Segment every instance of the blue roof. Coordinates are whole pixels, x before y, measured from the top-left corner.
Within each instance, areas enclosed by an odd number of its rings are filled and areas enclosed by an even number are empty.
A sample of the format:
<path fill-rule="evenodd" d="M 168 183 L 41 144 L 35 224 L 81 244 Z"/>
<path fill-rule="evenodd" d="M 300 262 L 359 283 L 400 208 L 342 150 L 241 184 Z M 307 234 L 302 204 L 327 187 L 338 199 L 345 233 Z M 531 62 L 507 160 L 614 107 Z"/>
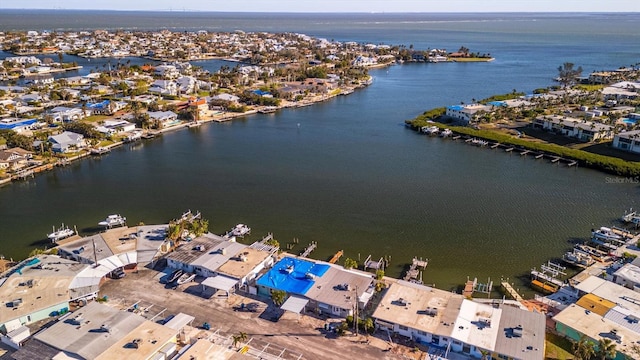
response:
<path fill-rule="evenodd" d="M 27 119 L 25 120 L 13 122 L 9 124 L 0 123 L 0 129 L 13 129 L 19 126 L 22 126 L 31 125 L 37 122 L 37 119 Z"/>
<path fill-rule="evenodd" d="M 488 104 L 491 105 L 498 107 L 506 107 L 508 106 L 505 102 L 501 101 L 493 101 L 488 103 Z"/>
<path fill-rule="evenodd" d="M 261 96 L 268 95 L 272 95 L 268 92 L 267 92 L 260 90 L 254 90 L 253 93 L 258 95 Z"/>
<path fill-rule="evenodd" d="M 464 106 L 460 105 L 451 105 L 453 106 L 448 106 L 448 108 L 453 110 L 457 110 L 459 111 L 464 109 Z"/>
<path fill-rule="evenodd" d="M 104 108 L 108 106 L 110 102 L 109 100 L 104 100 L 104 101 L 97 103 L 88 103 L 86 104 L 87 108 L 96 109 L 100 109 Z"/>
<path fill-rule="evenodd" d="M 256 284 L 273 289 L 281 290 L 291 294 L 304 295 L 313 285 L 316 281 L 310 276 L 306 274 L 311 274 L 315 277 L 322 277 L 327 271 L 330 265 L 322 264 L 317 264 L 311 261 L 288 257 L 285 257 L 274 265 L 270 270 L 257 280 Z M 290 266 L 293 270 L 290 272 L 287 270 Z"/>

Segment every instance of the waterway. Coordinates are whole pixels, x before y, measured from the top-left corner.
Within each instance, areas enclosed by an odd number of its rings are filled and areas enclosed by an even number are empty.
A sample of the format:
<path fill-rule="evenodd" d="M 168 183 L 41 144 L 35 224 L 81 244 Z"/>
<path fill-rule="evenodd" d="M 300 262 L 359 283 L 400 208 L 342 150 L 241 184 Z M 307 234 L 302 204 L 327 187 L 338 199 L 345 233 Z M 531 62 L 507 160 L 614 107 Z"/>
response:
<path fill-rule="evenodd" d="M 636 31 L 629 25 L 615 50 L 605 36 L 590 36 L 591 43 L 578 41 L 574 31 L 562 38 L 560 26 L 553 35 L 548 23 L 526 22 L 535 34 L 510 34 L 490 28 L 475 36 L 474 29 L 458 32 L 445 26 L 434 34 L 432 22 L 418 33 L 405 33 L 409 40 L 427 34 L 449 48 L 472 42 L 484 45 L 480 48 L 466 47 L 496 56 L 495 62 L 476 64 L 409 64 L 371 71 L 375 82 L 368 88 L 309 107 L 261 115 L 169 133 L 158 139 L 117 149 L 107 155 L 78 162 L 31 179 L 0 188 L 0 254 L 20 258 L 41 241 L 54 224 L 67 223 L 85 232 L 96 231 L 97 222 L 110 213 L 122 213 L 130 223 L 163 223 L 187 209 L 200 210 L 214 232 L 221 233 L 238 223 L 250 224 L 254 240 L 271 231 L 282 245 L 299 238 L 298 252 L 309 242 L 318 241 L 318 248 L 311 256 L 323 260 L 342 248 L 346 257 L 364 260 L 367 255 L 393 257 L 389 274 L 397 276 L 414 255 L 431 259 L 423 281 L 447 289 L 464 282 L 468 277 L 516 278 L 549 259 L 560 257 L 571 241 L 588 236 L 591 228 L 613 224 L 623 211 L 640 203 L 640 188 L 630 179 L 620 179 L 593 170 L 552 165 L 545 161 L 423 136 L 404 128 L 403 122 L 427 109 L 517 90 L 527 91 L 550 85 L 558 65 L 568 60 L 589 69 L 612 68 L 637 62 L 639 50 Z M 570 20 L 589 30 L 589 19 Z M 404 43 L 401 32 L 393 32 L 397 43 Z M 361 31 L 359 40 L 376 35 Z M 378 26 L 378 34 L 386 34 L 383 24 Z"/>

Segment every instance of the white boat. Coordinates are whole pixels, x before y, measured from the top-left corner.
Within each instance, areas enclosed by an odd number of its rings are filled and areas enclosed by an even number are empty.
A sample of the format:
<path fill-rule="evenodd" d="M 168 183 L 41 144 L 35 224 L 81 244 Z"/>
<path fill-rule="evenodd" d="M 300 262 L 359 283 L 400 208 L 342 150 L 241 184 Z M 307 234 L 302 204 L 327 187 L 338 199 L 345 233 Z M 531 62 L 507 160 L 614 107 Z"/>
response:
<path fill-rule="evenodd" d="M 193 281 L 196 275 L 193 273 L 184 272 L 177 280 L 177 284 L 180 285 Z"/>
<path fill-rule="evenodd" d="M 567 252 L 563 255 L 562 259 L 567 263 L 581 268 L 585 268 L 590 266 L 596 262 L 588 253 L 575 249 Z"/>
<path fill-rule="evenodd" d="M 440 137 L 448 137 L 452 135 L 454 133 L 449 129 L 448 128 L 444 129 L 440 134 Z"/>
<path fill-rule="evenodd" d="M 439 129 L 438 127 L 434 125 L 435 126 L 425 126 L 421 128 L 421 132 L 422 132 L 429 135 L 436 135 L 439 133 Z"/>
<path fill-rule="evenodd" d="M 98 223 L 99 226 L 104 226 L 108 228 L 110 228 L 116 226 L 122 226 L 126 224 L 126 217 L 116 214 L 111 214 L 113 215 L 108 215 L 108 216 L 105 220 Z"/>
<path fill-rule="evenodd" d="M 142 134 L 144 134 L 140 131 L 135 131 L 126 136 L 123 141 L 127 143 L 137 141 L 135 140 L 139 140 L 142 138 Z"/>
<path fill-rule="evenodd" d="M 474 138 L 469 142 L 473 145 L 478 146 L 487 146 L 488 144 L 488 142 L 487 141 L 475 138 Z"/>
<path fill-rule="evenodd" d="M 231 235 L 234 236 L 238 237 L 242 237 L 248 234 L 250 234 L 251 228 L 244 224 L 237 224 L 231 231 Z"/>
<path fill-rule="evenodd" d="M 630 209 L 629 212 L 625 212 L 625 215 L 620 219 L 625 223 L 632 223 L 636 225 L 640 225 L 640 216 L 637 212 Z"/>
<path fill-rule="evenodd" d="M 53 232 L 48 234 L 47 235 L 48 239 L 52 240 L 52 242 L 56 242 L 57 241 L 74 235 L 76 232 L 63 224 L 62 225 L 62 226 L 56 230 L 54 226 L 53 228 Z"/>
<path fill-rule="evenodd" d="M 592 238 L 604 241 L 617 241 L 622 242 L 622 236 L 617 234 L 613 232 L 611 228 L 605 227 L 601 227 L 600 229 L 596 230 L 592 230 Z"/>

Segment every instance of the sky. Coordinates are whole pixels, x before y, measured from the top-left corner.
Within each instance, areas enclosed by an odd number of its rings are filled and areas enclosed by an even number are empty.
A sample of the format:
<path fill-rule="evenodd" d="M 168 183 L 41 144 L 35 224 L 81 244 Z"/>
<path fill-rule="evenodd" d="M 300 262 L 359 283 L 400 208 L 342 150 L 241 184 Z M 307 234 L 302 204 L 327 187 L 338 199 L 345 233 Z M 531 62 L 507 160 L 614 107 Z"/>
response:
<path fill-rule="evenodd" d="M 532 0 L 406 0 L 247 0 L 135 0 L 1 0 L 0 9 L 89 9 L 112 10 L 205 11 L 236 12 L 640 12 L 640 0 Z"/>

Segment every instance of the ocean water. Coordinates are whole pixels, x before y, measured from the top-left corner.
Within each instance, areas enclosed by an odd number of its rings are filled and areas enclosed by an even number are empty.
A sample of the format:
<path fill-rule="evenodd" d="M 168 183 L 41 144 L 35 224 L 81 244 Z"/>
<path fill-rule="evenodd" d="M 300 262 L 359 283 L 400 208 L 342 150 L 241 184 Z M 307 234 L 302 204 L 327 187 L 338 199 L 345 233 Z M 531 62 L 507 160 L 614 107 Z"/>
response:
<path fill-rule="evenodd" d="M 636 183 L 615 181 L 610 175 L 587 169 L 568 168 L 525 157 L 422 136 L 403 127 L 403 122 L 431 108 L 464 102 L 514 90 L 527 92 L 551 85 L 560 64 L 570 61 L 588 71 L 632 65 L 640 61 L 638 14 L 481 14 L 331 15 L 176 13 L 58 12 L 34 12 L 16 21 L 14 13 L 0 13 L 0 26 L 7 29 L 80 29 L 101 28 L 235 31 L 292 31 L 342 41 L 412 45 L 416 48 L 457 48 L 463 45 L 474 51 L 491 53 L 497 60 L 489 63 L 406 64 L 371 71 L 375 81 L 368 88 L 309 107 L 263 115 L 166 134 L 160 139 L 118 149 L 103 157 L 83 161 L 0 189 L 0 253 L 18 258 L 39 245 L 52 225 L 64 222 L 90 233 L 108 213 L 123 213 L 131 222 L 162 223 L 189 209 L 202 211 L 214 232 L 221 233 L 239 222 L 252 226 L 252 240 L 271 231 L 283 245 L 298 237 L 300 244 L 292 251 L 299 252 L 304 244 L 317 240 L 319 248 L 311 255 L 322 260 L 342 249 L 347 257 L 362 261 L 369 255 L 393 257 L 388 273 L 398 276 L 413 256 L 430 259 L 423 281 L 447 289 L 463 283 L 468 276 L 481 279 L 507 277 L 525 283 L 528 270 L 550 259 L 559 258 L 572 242 L 587 237 L 591 228 L 614 224 L 623 211 L 640 203 L 640 189 Z"/>

